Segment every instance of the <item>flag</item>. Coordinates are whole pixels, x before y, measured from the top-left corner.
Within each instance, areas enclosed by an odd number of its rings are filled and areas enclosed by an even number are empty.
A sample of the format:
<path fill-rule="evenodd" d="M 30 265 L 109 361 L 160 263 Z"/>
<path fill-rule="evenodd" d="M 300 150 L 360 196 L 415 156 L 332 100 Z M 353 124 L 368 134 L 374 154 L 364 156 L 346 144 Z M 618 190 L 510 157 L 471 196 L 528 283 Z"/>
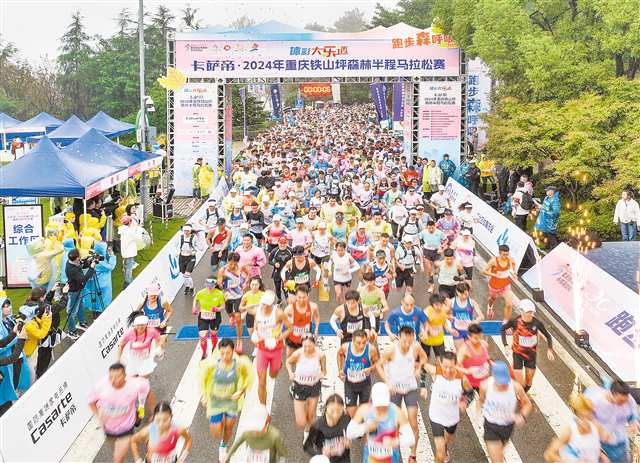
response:
<path fill-rule="evenodd" d="M 281 102 L 281 98 L 279 86 L 278 84 L 272 84 L 271 87 L 272 114 L 272 118 L 278 120 L 282 117 L 281 108 L 282 110 Z"/>
<path fill-rule="evenodd" d="M 385 87 L 383 83 L 371 83 L 370 86 L 372 100 L 374 105 L 379 123 L 386 121 L 388 117 L 385 96 Z"/>

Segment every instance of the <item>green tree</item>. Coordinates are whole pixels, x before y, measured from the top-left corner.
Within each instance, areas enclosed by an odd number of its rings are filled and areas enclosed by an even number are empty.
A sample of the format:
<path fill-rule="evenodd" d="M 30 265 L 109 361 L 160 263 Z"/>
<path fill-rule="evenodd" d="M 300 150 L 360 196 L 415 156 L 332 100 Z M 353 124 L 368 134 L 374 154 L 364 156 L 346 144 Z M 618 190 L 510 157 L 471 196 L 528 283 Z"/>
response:
<path fill-rule="evenodd" d="M 401 22 L 403 22 L 409 25 L 423 29 L 429 28 L 433 20 L 433 10 L 436 0 L 399 0 L 396 7 L 392 9 L 388 9 L 379 4 L 376 5 L 375 12 L 371 22 L 373 26 L 380 26 L 389 27 Z"/>
<path fill-rule="evenodd" d="M 367 29 L 367 23 L 364 17 L 364 13 L 357 8 L 350 10 L 346 11 L 334 24 L 334 30 L 337 32 L 358 32 L 363 31 Z"/>
<path fill-rule="evenodd" d="M 64 93 L 68 111 L 82 117 L 87 117 L 89 112 L 88 102 L 91 96 L 90 75 L 86 73 L 85 65 L 91 57 L 93 52 L 89 44 L 90 36 L 86 33 L 82 15 L 77 11 L 72 16 L 72 20 L 65 33 L 61 38 L 60 54 L 57 60 L 60 73 L 59 78 L 61 87 Z"/>
<path fill-rule="evenodd" d="M 316 22 L 311 22 L 313 23 L 305 24 L 304 29 L 311 31 L 328 32 L 328 31 L 327 27 Z"/>
<path fill-rule="evenodd" d="M 192 30 L 196 30 L 200 29 L 201 25 L 201 21 L 196 18 L 197 14 L 199 10 L 198 8 L 192 8 L 188 3 L 186 8 L 181 10 L 182 15 L 181 20 L 186 29 Z"/>
<path fill-rule="evenodd" d="M 235 19 L 230 23 L 229 27 L 234 30 L 238 30 L 253 26 L 256 24 L 256 21 L 245 14 Z"/>

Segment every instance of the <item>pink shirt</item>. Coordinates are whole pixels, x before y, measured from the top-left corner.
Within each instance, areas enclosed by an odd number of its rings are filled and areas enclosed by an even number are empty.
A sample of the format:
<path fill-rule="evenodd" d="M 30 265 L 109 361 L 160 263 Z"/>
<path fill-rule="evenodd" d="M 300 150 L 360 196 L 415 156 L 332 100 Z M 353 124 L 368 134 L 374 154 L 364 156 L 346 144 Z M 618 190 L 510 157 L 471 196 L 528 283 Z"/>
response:
<path fill-rule="evenodd" d="M 158 340 L 160 336 L 160 332 L 155 328 L 147 327 L 146 333 L 141 336 L 136 335 L 135 327 L 133 327 L 127 331 L 123 337 L 121 342 L 125 344 L 128 343 L 130 349 L 131 355 L 141 358 L 145 358 L 149 356 L 152 340 Z"/>
<path fill-rule="evenodd" d="M 124 387 L 117 389 L 111 385 L 108 376 L 98 382 L 89 396 L 88 404 L 94 404 L 95 403 L 101 415 L 103 428 L 106 433 L 113 435 L 121 434 L 133 429 L 135 423 L 138 403 L 144 404 L 145 400 L 150 389 L 150 385 L 148 379 L 141 377 L 127 377 Z"/>
<path fill-rule="evenodd" d="M 249 250 L 245 250 L 241 245 L 236 250 L 240 257 L 239 266 L 242 267 L 246 266 L 249 273 L 249 277 L 260 276 L 260 270 L 267 262 L 266 256 L 263 249 L 255 246 L 252 246 Z"/>
<path fill-rule="evenodd" d="M 291 246 L 293 248 L 297 246 L 301 246 L 306 247 L 312 243 L 312 236 L 309 230 L 305 229 L 301 231 L 297 230 L 298 229 L 294 229 L 289 232 L 289 234 L 292 242 Z"/>

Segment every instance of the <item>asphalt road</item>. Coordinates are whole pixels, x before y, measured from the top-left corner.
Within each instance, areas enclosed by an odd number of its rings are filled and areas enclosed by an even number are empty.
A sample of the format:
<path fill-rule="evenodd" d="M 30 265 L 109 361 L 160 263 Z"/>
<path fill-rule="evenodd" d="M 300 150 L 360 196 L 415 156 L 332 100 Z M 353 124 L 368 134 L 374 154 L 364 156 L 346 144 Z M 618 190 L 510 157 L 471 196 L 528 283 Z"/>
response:
<path fill-rule="evenodd" d="M 514 452 L 506 461 L 533 463 L 542 462 L 542 452 L 554 435 L 554 428 L 567 412 L 557 403 L 566 401 L 574 385 L 576 365 L 558 358 L 553 363 L 546 359 L 546 343 L 541 336 L 538 359 L 539 374 L 534 383 L 532 394 L 535 410 L 523 428 L 516 431 L 512 439 Z M 283 433 L 289 454 L 288 462 L 307 462 L 309 457 L 302 450 L 302 431 L 295 424 L 292 400 L 288 393 L 289 382 L 284 367 L 275 381 L 271 411 L 273 424 Z M 152 387 L 160 400 L 171 400 L 175 393 L 197 345 L 197 341 L 175 341 L 171 337 L 165 358 L 158 366 L 152 376 Z M 478 425 L 475 429 L 469 416 L 464 415 L 458 428 L 454 443 L 451 448 L 452 462 L 477 462 L 488 460 L 481 444 L 482 429 Z M 217 462 L 217 444 L 214 445 L 208 429 L 208 422 L 202 406 L 198 405 L 190 427 L 194 442 L 188 460 L 194 462 Z M 173 303 L 174 315 L 171 321 L 174 333 L 184 324 L 194 324 L 195 320 L 191 313 L 191 298 L 180 293 Z M 418 456 L 419 463 L 432 461 L 433 440 L 428 418 L 428 401 L 419 403 L 424 425 Z M 477 300 L 484 312 L 486 308 L 486 281 L 477 269 L 473 284 L 472 297 Z M 417 279 L 414 293 L 419 306 L 424 307 L 428 297 L 424 275 L 420 275 Z M 194 280 L 198 289 L 209 272 L 209 257 L 205 256 L 194 272 Z M 98 462 L 111 462 L 111 449 L 109 444 L 103 444 L 93 461 Z M 333 300 L 319 304 L 322 321 L 327 321 L 336 304 Z M 352 462 L 362 462 L 362 442 L 354 442 L 352 452 Z M 492 359 L 506 359 L 494 340 L 489 338 Z M 327 381 L 323 388 L 323 397 L 335 390 L 342 394 L 342 386 L 336 386 L 334 381 Z M 325 350 L 337 345 L 335 338 L 325 338 L 320 341 Z M 398 306 L 401 295 L 397 292 L 391 294 L 389 303 L 392 308 Z M 495 319 L 501 319 L 502 307 L 500 301 L 495 308 Z M 252 346 L 246 339 L 244 345 L 245 353 L 249 353 Z M 559 418 L 553 414 L 556 409 L 563 410 Z M 273 286 L 268 276 L 264 283 L 269 287 Z M 185 381 L 196 381 L 195 375 Z M 317 301 L 317 289 L 312 296 Z M 264 276 L 269 273 L 265 267 Z M 222 322 L 227 322 L 225 314 Z"/>

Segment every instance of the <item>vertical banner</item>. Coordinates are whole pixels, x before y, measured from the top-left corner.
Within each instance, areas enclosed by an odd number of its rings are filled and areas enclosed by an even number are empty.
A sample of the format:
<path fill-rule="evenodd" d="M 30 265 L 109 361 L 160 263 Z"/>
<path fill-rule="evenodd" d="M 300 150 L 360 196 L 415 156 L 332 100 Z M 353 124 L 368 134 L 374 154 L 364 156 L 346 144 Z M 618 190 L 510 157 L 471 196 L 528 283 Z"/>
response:
<path fill-rule="evenodd" d="M 233 146 L 232 142 L 233 126 L 233 112 L 232 93 L 233 87 L 230 83 L 225 85 L 224 99 L 225 103 L 224 118 L 224 158 L 225 174 L 229 177 L 231 174 L 231 169 L 233 161 Z"/>
<path fill-rule="evenodd" d="M 280 89 L 278 84 L 272 84 L 271 87 L 272 116 L 273 120 L 279 120 L 282 116 L 282 110 Z"/>
<path fill-rule="evenodd" d="M 486 132 L 486 124 L 481 120 L 480 116 L 489 112 L 491 108 L 491 101 L 490 99 L 492 82 L 488 66 L 477 57 L 469 62 L 468 67 L 467 102 L 467 134 L 468 140 L 475 151 L 481 150 L 485 146 L 487 141 Z"/>
<path fill-rule="evenodd" d="M 341 89 L 339 81 L 338 83 L 332 83 L 331 87 L 332 91 L 333 103 L 336 104 L 340 104 L 341 102 Z"/>
<path fill-rule="evenodd" d="M 404 89 L 404 103 L 403 101 L 404 109 L 403 132 L 404 150 L 405 154 L 413 160 L 413 139 L 412 135 L 413 131 L 413 83 L 409 82 L 403 83 Z"/>
<path fill-rule="evenodd" d="M 388 117 L 386 104 L 385 93 L 385 87 L 383 83 L 371 83 L 370 86 L 371 95 L 372 99 L 377 115 L 378 121 L 381 125 L 386 125 Z"/>
<path fill-rule="evenodd" d="M 192 168 L 197 158 L 201 157 L 213 167 L 217 154 L 217 128 L 218 124 L 217 107 L 217 87 L 216 83 L 194 82 L 186 84 L 174 93 L 174 128 L 175 132 L 174 143 L 174 179 L 175 195 L 180 196 L 189 196 L 193 195 Z"/>
<path fill-rule="evenodd" d="M 295 104 L 296 109 L 303 109 L 304 105 L 304 100 L 300 94 L 298 94 L 296 98 L 296 106 Z"/>
<path fill-rule="evenodd" d="M 30 287 L 28 280 L 30 257 L 26 246 L 33 241 L 43 237 L 43 212 L 42 205 L 5 205 L 2 210 L 5 245 L 5 264 L 7 283 L 8 287 Z"/>
<path fill-rule="evenodd" d="M 246 144 L 248 141 L 248 128 L 247 124 L 246 103 L 246 88 L 242 86 L 239 90 L 239 95 L 241 100 L 243 113 L 243 142 Z"/>
<path fill-rule="evenodd" d="M 402 130 L 402 123 L 404 119 L 404 86 L 402 82 L 393 82 L 392 103 L 392 112 L 393 126 L 394 130 Z"/>
<path fill-rule="evenodd" d="M 446 153 L 458 168 L 460 163 L 461 97 L 461 82 L 421 82 L 419 94 L 419 157 L 433 159 L 439 162 Z"/>

